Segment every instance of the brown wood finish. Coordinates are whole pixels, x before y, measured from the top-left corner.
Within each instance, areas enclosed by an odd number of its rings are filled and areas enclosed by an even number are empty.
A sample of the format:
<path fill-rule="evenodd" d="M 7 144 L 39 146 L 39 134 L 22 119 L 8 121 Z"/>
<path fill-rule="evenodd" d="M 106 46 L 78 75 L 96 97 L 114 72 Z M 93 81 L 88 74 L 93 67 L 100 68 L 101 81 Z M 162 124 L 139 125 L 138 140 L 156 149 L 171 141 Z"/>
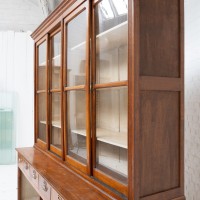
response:
<path fill-rule="evenodd" d="M 115 87 L 128 86 L 128 81 L 122 81 L 118 82 L 114 82 L 99 84 L 95 84 L 93 87 L 93 89 L 95 89 L 108 88 Z"/>
<path fill-rule="evenodd" d="M 92 175 L 92 164 L 91 166 L 92 160 L 92 154 L 91 149 L 92 151 L 91 138 L 91 128 L 90 124 L 91 114 L 90 116 L 91 111 L 90 106 L 91 105 L 90 98 L 90 82 L 91 84 L 90 77 L 90 44 L 91 26 L 91 12 L 90 14 L 91 5 L 92 5 L 90 1 L 89 2 L 88 0 L 86 9 L 87 13 L 87 26 L 86 51 L 86 62 L 87 60 L 86 67 L 86 84 L 85 88 L 86 92 L 86 140 L 87 158 L 87 173 L 88 175 Z"/>
<path fill-rule="evenodd" d="M 92 44 L 92 90 L 92 138 L 92 143 L 93 147 L 92 150 L 93 156 L 92 154 L 93 172 L 93 176 L 115 189 L 121 193 L 127 196 L 128 194 L 128 189 L 127 185 L 125 185 L 115 180 L 115 178 L 107 175 L 105 175 L 105 173 L 101 171 L 96 168 L 96 99 L 96 91 L 97 89 L 110 88 L 117 87 L 128 86 L 128 81 L 110 82 L 111 83 L 96 84 L 96 37 L 96 33 L 95 26 L 96 28 L 95 19 L 95 10 L 94 12 L 95 6 L 97 6 L 101 1 L 102 0 L 98 1 L 94 1 L 92 7 L 92 32 L 91 36 Z"/>
<path fill-rule="evenodd" d="M 18 200 L 21 200 L 21 188 L 22 190 L 21 183 L 21 171 L 18 167 L 18 173 L 17 171 L 18 175 L 18 189 L 17 187 L 18 191 L 18 198 L 17 196 Z"/>
<path fill-rule="evenodd" d="M 128 17 L 128 59 L 128 115 L 128 199 L 138 200 L 139 194 L 138 196 L 139 188 L 138 178 L 137 164 L 136 160 L 139 160 L 139 157 L 137 153 L 138 149 L 138 140 L 136 136 L 138 136 L 137 132 L 139 132 L 138 119 L 139 113 L 138 115 L 139 95 L 138 96 L 139 88 L 139 49 L 138 51 L 139 45 L 139 13 L 138 15 L 139 7 L 138 0 L 135 1 L 129 0 Z"/>
<path fill-rule="evenodd" d="M 118 191 L 126 196 L 127 196 L 128 192 L 127 185 L 125 185 L 114 179 L 112 178 L 114 177 L 107 177 L 109 176 L 105 174 L 101 171 L 97 169 L 94 169 L 93 172 L 94 177 L 98 179 L 103 181 L 106 184 L 114 188 Z"/>
<path fill-rule="evenodd" d="M 90 33 L 89 16 L 90 18 L 89 11 L 89 3 L 84 2 L 83 4 L 82 4 L 78 7 L 64 19 L 64 41 L 65 46 L 64 47 L 65 59 L 64 64 L 65 62 L 65 67 L 64 75 L 65 73 L 64 80 L 64 85 L 65 97 L 64 101 L 65 107 L 65 133 L 64 131 L 65 137 L 65 143 L 66 149 L 65 154 L 65 160 L 73 166 L 85 173 L 89 175 L 91 174 L 91 164 L 90 166 L 91 160 L 91 154 L 90 129 L 90 116 L 89 114 L 90 104 L 89 100 L 90 96 L 90 64 L 89 55 L 90 51 L 89 47 Z M 71 86 L 71 87 L 67 86 L 67 57 L 67 24 L 71 21 L 77 16 L 84 11 L 85 10 L 86 10 L 87 16 L 88 27 L 84 27 L 87 29 L 86 44 L 86 84 L 84 85 Z M 87 157 L 87 165 L 85 165 L 78 161 L 74 159 L 68 155 L 68 139 L 69 139 L 67 135 L 68 131 L 67 126 L 67 97 L 67 92 L 73 91 L 74 90 L 84 90 L 86 93 L 86 100 L 87 98 L 86 105 L 86 137 Z"/>
<path fill-rule="evenodd" d="M 180 14 L 180 0 L 162 0 L 164 1 L 156 0 L 151 0 L 151 4 L 150 2 L 145 0 L 141 0 L 140 3 L 140 65 L 140 75 L 152 76 L 175 77 L 180 77 L 180 63 L 179 59 L 177 59 L 180 55 L 180 37 L 179 30 L 180 22 L 179 24 Z"/>
<path fill-rule="evenodd" d="M 68 91 L 77 90 L 85 90 L 86 88 L 86 86 L 84 85 L 77 85 L 79 86 L 65 87 L 64 86 L 64 91 Z"/>
<path fill-rule="evenodd" d="M 45 90 L 40 90 L 36 91 L 37 94 L 44 93 L 47 91 Z"/>
<path fill-rule="evenodd" d="M 138 115 L 140 119 L 138 131 L 141 134 L 137 136 L 139 143 L 139 150 L 135 149 L 141 157 L 139 163 L 136 163 L 137 174 L 139 174 L 139 195 L 136 195 L 136 199 L 148 200 L 167 199 L 174 199 L 180 197 L 180 199 L 186 199 L 183 197 L 184 191 L 184 174 L 183 135 L 184 131 L 183 126 L 184 116 L 183 112 L 184 108 L 183 100 L 184 82 L 183 43 L 184 25 L 183 20 L 184 12 L 183 0 L 169 1 L 163 1 L 153 0 L 150 5 L 146 0 L 138 1 L 138 11 L 139 9 L 138 19 L 140 28 L 138 32 L 140 42 L 138 48 L 140 53 L 139 57 L 140 81 L 140 94 L 139 92 L 140 112 Z M 170 9 L 170 17 L 168 14 Z"/>
<path fill-rule="evenodd" d="M 36 44 L 35 42 L 35 72 L 34 74 L 35 78 L 34 91 L 35 95 L 34 102 L 36 110 L 35 115 L 35 143 L 38 140 L 38 144 L 41 148 L 46 149 L 47 147 L 47 143 L 43 142 L 43 141 L 37 139 L 38 137 L 38 105 L 38 95 L 36 94 L 40 94 L 43 93 L 47 95 L 47 90 L 48 92 L 47 85 L 45 90 L 38 90 L 38 58 L 39 60 L 38 52 L 38 48 L 42 43 L 47 42 L 47 37 L 46 35 L 40 39 Z M 49 57 L 46 57 L 46 77 L 47 75 L 47 62 L 48 64 L 47 58 Z M 46 112 L 46 125 L 48 122 L 47 113 L 47 109 Z M 46 127 L 46 132 L 47 130 L 48 126 L 47 124 Z M 46 100 L 46 106 L 47 104 L 47 98 Z M 46 55 L 47 56 L 48 56 L 47 52 Z M 46 48 L 47 50 L 47 47 Z M 46 82 L 47 84 L 47 81 Z"/>
<path fill-rule="evenodd" d="M 141 76 L 140 79 L 140 86 L 141 90 L 152 90 L 169 91 L 180 91 L 181 87 L 181 80 L 178 78 L 159 77 L 143 76 Z"/>
<path fill-rule="evenodd" d="M 184 0 L 128 0 L 128 80 L 100 84 L 96 84 L 96 49 L 95 18 L 94 7 L 103 0 L 65 0 L 57 8 L 40 26 L 32 35 L 35 41 L 35 147 L 41 151 L 33 149 L 18 151 L 32 164 L 52 183 L 56 190 L 65 195 L 70 199 L 121 199 L 144 200 L 185 200 L 184 193 L 184 82 Z M 128 185 L 123 184 L 110 175 L 96 168 L 96 89 L 110 88 L 128 86 Z M 87 39 L 86 58 L 87 62 L 86 73 L 86 84 L 67 87 L 67 31 L 66 24 L 87 8 Z M 67 155 L 67 97 L 67 93 L 74 90 L 86 92 L 86 124 L 87 146 L 87 166 Z M 55 147 L 50 146 L 48 134 L 46 143 L 38 139 L 37 130 L 38 123 L 37 95 L 46 92 L 47 97 L 49 92 L 61 92 L 62 151 L 53 150 L 56 154 L 61 155 L 62 159 L 48 151 L 47 145 L 51 150 Z M 37 46 L 46 40 L 48 44 L 47 58 L 50 58 L 51 50 L 49 43 L 51 37 L 60 29 L 62 40 L 61 62 L 62 67 L 61 89 L 50 89 L 49 84 L 46 90 L 38 90 L 37 63 L 38 58 L 37 51 Z M 47 105 L 47 132 L 49 135 L 49 105 Z M 67 174 L 70 178 L 65 180 L 58 171 L 62 168 L 63 174 Z M 89 185 L 91 191 L 84 189 L 85 185 Z M 40 162 L 42 157 L 48 166 Z M 47 61 L 47 71 L 51 67 Z M 46 79 L 48 85 L 51 80 Z M 81 188 L 77 193 L 77 187 Z M 75 181 L 71 179 L 76 176 Z M 54 161 L 50 162 L 52 157 Z M 93 192 L 95 187 L 95 195 Z"/>
<path fill-rule="evenodd" d="M 47 122 L 46 125 L 46 138 L 47 148 L 49 151 L 50 147 L 50 120 L 49 118 L 51 110 L 50 108 L 49 110 L 51 101 L 49 97 L 50 95 L 50 60 L 49 62 L 50 54 L 50 43 L 49 34 L 46 34 L 47 47 L 46 54 L 46 78 L 47 76 L 46 81 L 46 92 L 47 90 L 46 95 L 46 112 L 47 110 L 46 117 Z"/>
<path fill-rule="evenodd" d="M 36 42 L 41 39 L 41 35 L 43 35 L 52 30 L 62 19 L 68 15 L 80 5 L 86 0 L 65 0 L 57 7 L 55 11 L 51 13 L 47 19 L 43 22 L 41 24 L 32 34 L 31 37 L 33 37 Z"/>
<path fill-rule="evenodd" d="M 52 89 L 52 52 L 53 48 L 52 39 L 57 33 L 61 32 L 61 27 L 60 22 L 49 34 L 49 42 L 48 40 L 49 46 L 49 78 L 48 87 L 49 95 L 48 93 L 49 105 L 49 109 L 48 121 L 50 122 L 49 127 L 49 133 L 48 131 L 49 139 L 49 145 L 48 149 L 62 158 L 63 158 L 63 152 L 62 154 L 63 144 L 63 140 L 61 136 L 61 149 L 56 148 L 55 146 L 51 144 L 52 128 L 51 124 L 52 122 L 52 95 L 58 93 L 62 94 L 62 79 L 57 81 L 60 81 L 60 88 Z M 62 78 L 62 54 L 61 56 L 61 63 L 60 72 Z M 61 97 L 60 108 L 60 113 L 62 113 L 62 99 Z M 63 135 L 63 127 L 61 122 L 61 134 Z M 62 122 L 62 114 L 61 116 L 61 120 Z M 62 51 L 62 46 L 61 48 L 61 53 Z"/>
<path fill-rule="evenodd" d="M 85 180 L 76 174 L 68 168 L 64 168 L 64 167 L 60 165 L 49 157 L 42 153 L 40 151 L 33 148 L 22 148 L 17 150 L 19 154 L 19 155 L 25 158 L 26 158 L 27 162 L 43 177 L 50 183 L 52 187 L 56 189 L 61 195 L 67 199 L 73 200 L 81 199 L 85 194 L 87 197 L 87 199 L 92 199 L 90 200 L 97 199 L 110 199 L 109 196 L 104 193 L 104 191 L 93 186 Z M 42 160 L 43 162 L 40 161 Z"/>
<path fill-rule="evenodd" d="M 62 150 L 61 149 L 63 148 L 59 149 L 53 145 L 51 143 L 50 145 L 50 151 L 51 151 L 62 158 Z"/>
<path fill-rule="evenodd" d="M 91 116 L 92 116 L 91 120 L 92 128 L 91 126 L 92 136 L 92 165 L 94 169 L 96 166 L 96 90 L 93 89 L 94 86 L 96 82 L 96 50 L 95 52 L 96 46 L 95 29 L 95 11 L 94 13 L 95 2 L 93 2 L 91 10 L 92 14 L 91 19 L 92 17 L 91 25 L 92 23 L 91 32 L 91 88 L 92 86 L 91 95 L 91 109 L 92 113 Z M 93 172 L 92 170 L 92 174 L 93 176 Z"/>
<path fill-rule="evenodd" d="M 142 91 L 141 94 L 140 116 L 140 141 L 141 145 L 140 154 L 141 159 L 140 164 L 141 168 L 140 173 L 140 196 L 142 197 L 154 194 L 160 192 L 169 190 L 180 186 L 179 165 L 180 167 L 180 151 L 179 153 L 180 139 L 179 114 L 180 113 L 179 106 L 180 99 L 179 92 L 148 91 Z"/>
<path fill-rule="evenodd" d="M 36 112 L 37 106 L 36 100 L 37 98 L 37 94 L 36 90 L 37 86 L 37 74 L 36 76 L 37 72 L 36 74 L 37 57 L 37 47 L 35 42 L 34 47 L 34 112 L 35 110 L 34 115 L 34 142 L 35 144 L 37 140 L 37 136 L 38 138 L 36 131 L 37 133 L 37 118 L 38 120 L 37 115 L 37 110 Z"/>
<path fill-rule="evenodd" d="M 65 56 L 62 55 L 65 55 L 64 52 L 64 23 L 62 19 L 61 24 L 61 78 L 60 82 L 61 90 L 61 125 L 62 129 L 61 127 L 62 141 L 61 140 L 62 148 L 62 160 L 65 160 L 65 138 L 64 134 L 65 136 L 64 121 L 64 115 L 63 111 L 65 111 L 64 100 L 64 93 L 63 80 L 65 71 L 64 70 L 65 66 L 64 59 Z"/>
<path fill-rule="evenodd" d="M 38 138 L 37 139 L 36 144 L 34 144 L 41 148 L 45 150 L 47 149 L 47 143 L 46 143 Z"/>
<path fill-rule="evenodd" d="M 180 39 L 180 61 L 180 74 L 181 82 L 180 99 L 180 189 L 182 194 L 184 194 L 184 0 L 180 0 Z M 182 199 L 180 197 L 180 200 L 185 199 L 184 198 L 183 196 Z"/>

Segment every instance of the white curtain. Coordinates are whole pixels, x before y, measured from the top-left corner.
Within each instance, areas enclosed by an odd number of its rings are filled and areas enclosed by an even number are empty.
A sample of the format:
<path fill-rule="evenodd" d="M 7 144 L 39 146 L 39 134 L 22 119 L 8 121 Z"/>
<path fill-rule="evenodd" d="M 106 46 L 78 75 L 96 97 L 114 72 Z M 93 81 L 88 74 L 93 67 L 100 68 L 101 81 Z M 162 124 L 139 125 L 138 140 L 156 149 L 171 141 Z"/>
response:
<path fill-rule="evenodd" d="M 31 146 L 33 145 L 34 136 L 33 121 L 33 102 L 34 104 L 33 97 L 34 86 L 33 73 L 33 65 L 34 61 L 33 56 L 33 41 L 30 36 L 31 32 L 20 32 L 7 31 L 3 32 L 0 32 L 0 121 L 0 159 L 10 159 L 5 157 L 10 151 L 15 152 L 13 149 L 16 147 Z M 10 135 L 12 135 L 12 142 L 10 141 Z M 12 149 L 10 149 L 10 142 L 12 143 Z M 8 145 L 6 146 L 6 142 Z"/>

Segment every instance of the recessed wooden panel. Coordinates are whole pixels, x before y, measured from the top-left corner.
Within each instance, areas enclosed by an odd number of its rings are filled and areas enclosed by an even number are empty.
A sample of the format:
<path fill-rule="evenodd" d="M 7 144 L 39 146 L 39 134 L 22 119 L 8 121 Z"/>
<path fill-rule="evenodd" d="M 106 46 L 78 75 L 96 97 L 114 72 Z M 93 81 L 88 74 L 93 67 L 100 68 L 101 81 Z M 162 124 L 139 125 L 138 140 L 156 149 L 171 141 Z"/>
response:
<path fill-rule="evenodd" d="M 147 91 L 142 91 L 141 93 L 140 122 L 140 165 L 140 197 L 142 197 L 154 194 L 175 188 L 179 187 L 180 177 L 179 173 L 180 169 L 180 161 L 179 163 L 180 155 L 179 149 L 180 147 L 180 124 L 179 126 L 180 114 L 179 103 L 180 101 L 179 92 Z"/>
<path fill-rule="evenodd" d="M 175 77 L 180 77 L 180 49 L 180 31 L 179 4 L 179 0 L 151 0 L 151 3 L 147 0 L 140 0 L 140 75 L 152 76 Z"/>

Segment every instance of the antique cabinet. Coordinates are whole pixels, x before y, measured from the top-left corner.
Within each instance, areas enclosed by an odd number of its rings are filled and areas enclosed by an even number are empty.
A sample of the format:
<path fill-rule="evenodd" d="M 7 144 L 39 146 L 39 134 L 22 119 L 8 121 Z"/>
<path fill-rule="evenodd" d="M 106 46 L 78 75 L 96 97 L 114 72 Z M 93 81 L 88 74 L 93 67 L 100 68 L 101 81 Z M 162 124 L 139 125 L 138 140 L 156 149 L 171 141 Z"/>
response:
<path fill-rule="evenodd" d="M 32 194 L 38 194 L 41 199 L 122 199 L 145 200 L 184 200 L 184 124 L 184 104 L 183 100 L 184 84 L 184 68 L 183 49 L 184 15 L 183 0 L 64 0 L 50 16 L 33 32 L 32 36 L 35 42 L 35 145 L 31 148 L 17 149 L 19 156 L 19 199 L 22 195 L 24 187 L 24 175 L 35 190 Z"/>

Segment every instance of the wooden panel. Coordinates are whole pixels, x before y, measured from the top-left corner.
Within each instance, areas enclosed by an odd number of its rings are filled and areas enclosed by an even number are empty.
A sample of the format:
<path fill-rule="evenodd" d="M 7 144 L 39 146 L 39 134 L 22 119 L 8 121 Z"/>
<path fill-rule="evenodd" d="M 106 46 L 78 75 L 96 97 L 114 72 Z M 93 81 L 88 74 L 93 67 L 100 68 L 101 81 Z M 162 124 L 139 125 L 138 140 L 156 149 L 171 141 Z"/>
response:
<path fill-rule="evenodd" d="M 179 35 L 180 31 L 179 14 L 179 0 L 151 0 L 151 2 L 145 0 L 141 0 L 140 3 L 140 75 L 153 76 L 175 77 L 179 77 L 180 73 L 180 39 Z"/>
<path fill-rule="evenodd" d="M 142 76 L 141 78 L 140 76 L 140 86 L 141 90 L 154 90 L 171 91 L 180 91 L 181 89 L 181 80 L 179 78 L 175 78 L 159 77 Z"/>
<path fill-rule="evenodd" d="M 141 188 L 140 193 L 140 197 L 143 197 L 179 187 L 180 183 L 180 173 L 179 171 L 180 165 L 179 161 L 180 157 L 180 127 L 179 123 L 180 115 L 180 97 L 179 92 L 148 91 L 144 91 L 140 93 L 141 102 L 140 107 L 140 151 L 140 186 Z"/>

